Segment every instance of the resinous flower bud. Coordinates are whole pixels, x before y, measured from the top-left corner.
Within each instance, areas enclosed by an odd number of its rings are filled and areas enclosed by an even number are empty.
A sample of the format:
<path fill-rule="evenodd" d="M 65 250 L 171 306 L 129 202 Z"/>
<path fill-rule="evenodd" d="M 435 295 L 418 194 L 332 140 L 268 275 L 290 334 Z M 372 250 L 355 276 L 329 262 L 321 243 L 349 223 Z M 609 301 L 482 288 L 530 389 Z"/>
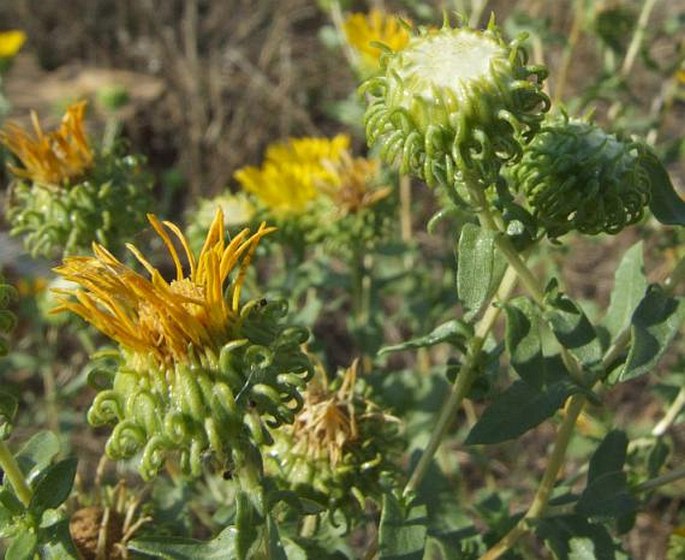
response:
<path fill-rule="evenodd" d="M 617 233 L 627 226 L 635 223 L 642 218 L 645 206 L 649 205 L 651 188 L 649 174 L 641 163 L 639 143 L 622 140 L 591 123 L 563 116 L 547 123 L 527 147 L 520 162 L 511 168 L 511 177 L 515 188 L 522 192 L 542 227 L 549 237 L 555 238 L 574 230 L 584 234 Z"/>
<path fill-rule="evenodd" d="M 114 249 L 143 225 L 145 212 L 149 207 L 151 181 L 149 176 L 143 172 L 140 157 L 113 152 L 100 153 L 91 146 L 86 134 L 84 122 L 86 103 L 82 101 L 69 106 L 57 130 L 44 131 L 35 113 L 31 113 L 33 134 L 14 123 L 8 123 L 0 133 L 0 140 L 16 158 L 17 164 L 7 166 L 14 177 L 8 203 L 8 215 L 12 235 L 23 235 L 26 248 L 34 255 L 52 256 L 86 251 L 94 240 Z"/>
<path fill-rule="evenodd" d="M 324 372 L 319 370 L 304 394 L 304 404 L 292 425 L 284 426 L 274 433 L 275 444 L 270 448 L 265 461 L 265 470 L 282 488 L 294 491 L 299 495 L 318 502 L 331 511 L 340 511 L 350 522 L 363 511 L 365 498 L 379 499 L 389 483 L 396 482 L 399 475 L 396 460 L 404 444 L 399 429 L 399 421 L 385 412 L 371 400 L 361 381 L 357 377 L 357 361 L 352 366 L 339 374 L 329 385 Z"/>
<path fill-rule="evenodd" d="M 56 272 L 82 288 L 62 291 L 60 310 L 72 310 L 119 344 L 118 365 L 89 410 L 88 419 L 92 425 L 115 425 L 105 449 L 113 459 L 140 457 L 139 471 L 146 478 L 153 477 L 169 457 L 177 457 L 184 473 L 195 476 L 202 472 L 203 459 L 212 456 L 220 468 L 231 462 L 234 451 L 244 454 L 272 441 L 268 430 L 293 420 L 303 401 L 299 392 L 313 373 L 309 359 L 300 347 L 309 338 L 307 330 L 282 323 L 287 310 L 283 302 L 259 300 L 241 303 L 240 294 L 247 269 L 259 241 L 273 229 L 262 224 L 254 234 L 245 229 L 226 242 L 222 212 L 218 210 L 198 257 L 193 253 L 178 226 L 149 215 L 150 223 L 169 251 L 175 270 L 175 278 L 169 282 L 132 244 L 127 247 L 148 273 L 144 276 L 125 265 L 100 245 L 94 245 L 94 257 L 67 257 Z M 181 245 L 189 271 L 185 271 L 174 242 Z"/>
<path fill-rule="evenodd" d="M 382 58 L 383 73 L 362 84 L 361 91 L 368 94 L 369 104 L 365 117 L 367 139 L 370 144 L 380 144 L 382 156 L 391 161 L 400 160 L 402 172 L 411 172 L 431 184 L 454 185 L 465 177 L 486 187 L 494 182 L 502 165 L 520 158 L 523 147 L 535 134 L 549 106 L 549 99 L 542 90 L 542 82 L 548 73 L 543 67 L 528 66 L 526 52 L 521 45 L 522 37 L 506 45 L 492 20 L 485 31 L 463 28 L 451 28 L 446 22 L 440 30 L 420 30 L 401 51 L 388 53 Z"/>

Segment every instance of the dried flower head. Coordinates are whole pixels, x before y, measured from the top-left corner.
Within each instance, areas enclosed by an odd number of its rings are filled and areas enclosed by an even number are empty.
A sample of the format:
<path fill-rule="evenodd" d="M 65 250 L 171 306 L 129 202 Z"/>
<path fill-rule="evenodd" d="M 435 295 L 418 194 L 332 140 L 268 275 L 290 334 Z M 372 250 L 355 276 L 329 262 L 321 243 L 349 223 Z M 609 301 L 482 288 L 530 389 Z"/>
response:
<path fill-rule="evenodd" d="M 21 162 L 22 167 L 10 165 L 10 170 L 17 177 L 45 185 L 66 186 L 79 178 L 93 166 L 93 154 L 85 133 L 84 119 L 87 102 L 82 101 L 73 104 L 68 107 L 58 129 L 50 132 L 44 132 L 35 112 L 30 113 L 34 130 L 34 135 L 13 123 L 8 123 L 0 133 L 0 143 L 4 144 Z"/>

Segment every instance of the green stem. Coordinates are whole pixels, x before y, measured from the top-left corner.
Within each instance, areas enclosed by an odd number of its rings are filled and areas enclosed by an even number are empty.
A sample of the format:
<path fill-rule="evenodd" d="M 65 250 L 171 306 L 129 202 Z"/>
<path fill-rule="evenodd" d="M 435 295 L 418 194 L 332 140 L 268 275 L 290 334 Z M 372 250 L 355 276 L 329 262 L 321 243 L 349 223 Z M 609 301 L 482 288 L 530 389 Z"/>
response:
<path fill-rule="evenodd" d="M 539 517 L 544 513 L 552 493 L 559 472 L 565 461 L 566 452 L 572 437 L 577 419 L 584 407 L 586 399 L 583 395 L 576 394 L 572 396 L 563 421 L 557 434 L 553 451 L 531 505 L 523 518 L 518 522 L 516 526 L 482 556 L 480 560 L 495 560 L 508 551 L 528 530 L 528 522 L 532 519 Z"/>
<path fill-rule="evenodd" d="M 638 485 L 635 489 L 638 492 L 643 492 L 648 491 L 681 479 L 685 478 L 685 466 L 684 466 L 665 474 L 646 481 Z"/>
<path fill-rule="evenodd" d="M 14 489 L 17 496 L 24 506 L 28 508 L 32 498 L 32 491 L 26 481 L 24 475 L 18 465 L 14 457 L 6 445 L 4 441 L 0 440 L 0 468 L 4 471 L 5 475 Z"/>
<path fill-rule="evenodd" d="M 451 388 L 449 396 L 443 405 L 428 443 L 419 460 L 404 490 L 404 495 L 406 496 L 416 491 L 429 469 L 431 462 L 441 443 L 449 427 L 456 412 L 469 391 L 478 372 L 477 365 L 479 355 L 487 336 L 493 327 L 501 311 L 501 307 L 490 305 L 478 324 L 465 361 L 461 367 Z M 497 294 L 498 301 L 506 301 L 515 286 L 518 277 L 516 271 L 509 266 L 504 276 Z"/>

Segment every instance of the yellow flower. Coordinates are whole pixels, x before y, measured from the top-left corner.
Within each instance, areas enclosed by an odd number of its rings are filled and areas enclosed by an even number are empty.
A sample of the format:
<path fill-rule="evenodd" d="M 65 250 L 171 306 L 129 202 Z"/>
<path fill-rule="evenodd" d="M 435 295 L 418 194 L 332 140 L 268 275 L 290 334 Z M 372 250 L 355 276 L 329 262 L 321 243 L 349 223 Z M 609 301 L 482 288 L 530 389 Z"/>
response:
<path fill-rule="evenodd" d="M 349 148 L 349 136 L 341 134 L 332 139 L 320 138 L 310 138 L 290 139 L 286 142 L 272 145 L 267 149 L 264 163 L 261 168 L 250 166 L 239 169 L 235 174 L 243 189 L 256 195 L 263 204 L 276 215 L 291 215 L 304 213 L 308 206 L 320 193 L 320 185 L 339 183 L 339 177 L 335 168 Z"/>
<path fill-rule="evenodd" d="M 26 40 L 26 35 L 23 31 L 17 30 L 10 30 L 8 31 L 0 32 L 0 59 L 10 59 L 14 57 L 22 47 Z"/>
<path fill-rule="evenodd" d="M 374 8 L 369 14 L 359 13 L 350 14 L 344 23 L 343 28 L 348 44 L 359 53 L 363 67 L 369 70 L 378 69 L 380 56 L 383 51 L 371 43 L 382 43 L 394 51 L 398 51 L 404 48 L 409 41 L 410 35 L 406 28 L 402 26 L 397 17 L 393 15 L 386 14 Z"/>
<path fill-rule="evenodd" d="M 228 243 L 225 243 L 223 213 L 218 209 L 199 256 L 195 257 L 180 229 L 171 222 L 161 222 L 154 215 L 148 214 L 149 221 L 166 246 L 176 270 L 176 278 L 168 283 L 157 270 L 132 244 L 126 246 L 149 273 L 148 279 L 120 262 L 101 245 L 93 244 L 94 257 L 78 256 L 65 258 L 63 265 L 55 269 L 56 273 L 84 288 L 58 291 L 60 304 L 54 311 L 69 310 L 79 315 L 118 343 L 142 364 L 151 356 L 162 366 L 189 362 L 192 357 L 216 353 L 231 337 L 231 331 L 240 310 L 239 296 L 245 273 L 259 240 L 274 229 L 262 224 L 254 235 L 245 228 Z M 190 270 L 186 275 L 178 252 L 167 230 L 171 231 L 183 248 Z M 238 271 L 229 284 L 228 299 L 224 296 L 225 282 L 236 267 Z M 76 299 L 67 297 L 73 293 Z"/>
<path fill-rule="evenodd" d="M 43 131 L 36 113 L 32 111 L 31 115 L 34 131 L 34 135 L 13 123 L 8 123 L 0 133 L 0 143 L 4 144 L 21 162 L 24 167 L 8 166 L 16 177 L 47 185 L 63 185 L 83 175 L 93 165 L 93 153 L 89 145 L 84 128 L 84 117 L 87 103 L 82 101 L 69 105 L 58 129 L 47 133 Z"/>

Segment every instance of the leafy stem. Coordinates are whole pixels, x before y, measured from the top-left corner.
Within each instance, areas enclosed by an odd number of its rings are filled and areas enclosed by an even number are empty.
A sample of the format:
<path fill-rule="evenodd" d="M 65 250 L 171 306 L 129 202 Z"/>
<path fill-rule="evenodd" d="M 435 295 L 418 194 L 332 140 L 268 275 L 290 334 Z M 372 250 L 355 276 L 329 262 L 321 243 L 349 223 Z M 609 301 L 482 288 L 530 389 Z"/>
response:
<path fill-rule="evenodd" d="M 32 491 L 25 479 L 24 475 L 21 470 L 14 457 L 6 445 L 4 441 L 0 440 L 0 468 L 4 471 L 5 475 L 14 489 L 17 496 L 24 506 L 28 508 L 32 498 Z"/>

